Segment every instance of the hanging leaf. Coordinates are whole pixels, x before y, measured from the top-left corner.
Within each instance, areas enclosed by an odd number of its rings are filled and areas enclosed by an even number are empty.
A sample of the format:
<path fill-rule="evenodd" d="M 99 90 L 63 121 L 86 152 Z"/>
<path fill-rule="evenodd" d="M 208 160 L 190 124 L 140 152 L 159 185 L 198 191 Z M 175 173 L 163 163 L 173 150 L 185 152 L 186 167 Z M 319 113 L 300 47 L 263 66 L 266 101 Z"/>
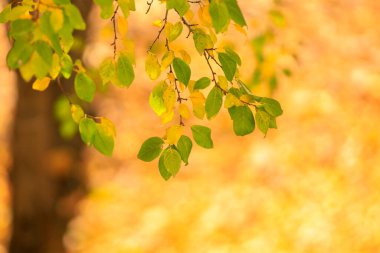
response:
<path fill-rule="evenodd" d="M 88 102 L 92 102 L 93 99 L 96 91 L 96 86 L 92 79 L 84 73 L 80 72 L 76 75 L 75 79 L 74 84 L 75 91 L 78 97 L 82 100 Z"/>
<path fill-rule="evenodd" d="M 194 140 L 198 145 L 204 148 L 209 149 L 213 148 L 213 142 L 211 138 L 211 129 L 207 127 L 198 125 L 193 125 L 191 128 Z"/>
<path fill-rule="evenodd" d="M 177 150 L 173 148 L 169 148 L 163 155 L 163 163 L 165 168 L 171 175 L 175 176 L 178 172 L 180 168 L 181 164 L 181 157 Z"/>
<path fill-rule="evenodd" d="M 249 134 L 253 132 L 255 128 L 255 123 L 253 115 L 251 109 L 247 106 L 234 106 L 230 108 L 229 107 L 229 112 L 230 116 L 233 121 L 233 127 L 234 131 L 237 136 L 243 136 Z"/>
<path fill-rule="evenodd" d="M 181 17 L 189 10 L 190 6 L 190 5 L 187 0 L 166 0 L 167 4 L 166 8 L 169 10 L 174 8 Z"/>
<path fill-rule="evenodd" d="M 203 77 L 196 81 L 196 83 L 194 85 L 194 90 L 203 89 L 207 88 L 210 84 L 211 82 L 210 78 L 206 77 Z"/>
<path fill-rule="evenodd" d="M 217 33 L 224 32 L 227 28 L 230 21 L 230 18 L 228 10 L 226 4 L 222 2 L 215 0 L 211 0 L 209 11 L 212 21 L 213 26 L 216 32 Z"/>
<path fill-rule="evenodd" d="M 183 60 L 179 58 L 175 58 L 173 61 L 173 66 L 177 79 L 181 82 L 187 86 L 190 80 L 191 74 L 191 70 L 187 63 L 183 61 Z"/>
<path fill-rule="evenodd" d="M 224 2 L 226 5 L 230 16 L 232 20 L 236 22 L 237 24 L 241 26 L 245 26 L 247 25 L 244 17 L 239 6 L 238 5 L 237 0 L 224 0 Z"/>
<path fill-rule="evenodd" d="M 222 68 L 223 71 L 228 81 L 232 81 L 237 69 L 237 64 L 232 57 L 225 53 L 219 53 L 218 56 L 218 58 L 221 64 Z"/>
<path fill-rule="evenodd" d="M 142 144 L 137 157 L 141 160 L 147 162 L 153 161 L 155 159 L 159 156 L 162 151 L 162 146 L 164 143 L 164 142 L 161 138 L 157 137 L 152 137 L 148 139 Z"/>
<path fill-rule="evenodd" d="M 161 67 L 155 54 L 149 52 L 145 62 L 145 68 L 146 72 L 151 80 L 155 80 L 160 76 L 161 72 Z"/>
<path fill-rule="evenodd" d="M 160 174 L 163 179 L 167 181 L 168 180 L 172 177 L 172 175 L 166 168 L 164 162 L 164 158 L 168 149 L 167 149 L 163 151 L 159 159 L 159 161 L 158 165 Z"/>
<path fill-rule="evenodd" d="M 220 88 L 216 86 L 210 91 L 210 92 L 208 96 L 207 97 L 205 107 L 207 118 L 208 119 L 210 120 L 211 119 L 218 114 L 222 106 L 223 102 L 223 94 Z"/>
<path fill-rule="evenodd" d="M 192 142 L 190 138 L 184 135 L 182 135 L 178 141 L 177 146 L 177 148 L 182 160 L 185 164 L 186 165 L 188 165 L 188 159 L 192 149 Z"/>
<path fill-rule="evenodd" d="M 116 64 L 116 75 L 120 85 L 125 87 L 129 87 L 132 83 L 135 77 L 133 68 L 131 63 L 129 59 L 126 55 L 123 54 L 119 56 L 119 57 Z"/>

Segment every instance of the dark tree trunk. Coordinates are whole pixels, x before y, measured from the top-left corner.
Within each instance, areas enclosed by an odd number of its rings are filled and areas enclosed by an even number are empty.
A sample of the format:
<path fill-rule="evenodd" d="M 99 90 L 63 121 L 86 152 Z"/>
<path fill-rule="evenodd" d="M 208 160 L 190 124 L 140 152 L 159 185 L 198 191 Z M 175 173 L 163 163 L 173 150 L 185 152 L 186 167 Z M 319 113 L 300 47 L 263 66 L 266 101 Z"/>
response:
<path fill-rule="evenodd" d="M 18 75 L 18 100 L 16 108 L 12 146 L 13 163 L 10 172 L 10 183 L 12 199 L 13 228 L 9 248 L 9 253 L 61 253 L 65 252 L 62 239 L 68 223 L 75 213 L 75 204 L 85 192 L 86 188 L 85 175 L 80 157 L 83 146 L 79 138 L 69 141 L 62 140 L 58 133 L 58 126 L 53 114 L 53 106 L 56 99 L 61 93 L 56 84 L 52 83 L 46 91 L 42 92 L 32 91 L 31 84 L 25 83 Z M 87 18 L 92 0 L 78 0 L 76 4 L 80 9 L 84 18 Z M 85 40 L 85 33 L 77 33 L 81 40 Z M 82 52 L 73 52 L 73 58 L 80 56 Z M 65 87 L 73 87 L 72 83 L 64 83 Z"/>

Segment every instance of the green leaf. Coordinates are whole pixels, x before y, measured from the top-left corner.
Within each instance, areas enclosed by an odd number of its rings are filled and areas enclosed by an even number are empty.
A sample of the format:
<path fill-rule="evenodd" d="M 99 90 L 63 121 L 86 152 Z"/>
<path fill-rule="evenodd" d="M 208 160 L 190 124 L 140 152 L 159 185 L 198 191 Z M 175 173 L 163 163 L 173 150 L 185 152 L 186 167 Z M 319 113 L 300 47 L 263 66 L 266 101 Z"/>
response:
<path fill-rule="evenodd" d="M 89 146 L 93 144 L 93 141 L 96 130 L 97 132 L 97 127 L 95 121 L 92 119 L 85 117 L 86 118 L 82 118 L 79 123 L 79 130 L 81 138 L 84 143 Z"/>
<path fill-rule="evenodd" d="M 210 91 L 210 92 L 208 96 L 207 97 L 205 107 L 207 117 L 209 120 L 213 118 L 216 114 L 217 115 L 221 108 L 223 103 L 223 94 L 220 88 L 216 86 Z"/>
<path fill-rule="evenodd" d="M 228 81 L 232 81 L 234 76 L 236 72 L 237 67 L 237 63 L 235 61 L 232 57 L 225 53 L 219 53 L 218 56 L 218 58 L 222 66 L 222 69 Z"/>
<path fill-rule="evenodd" d="M 268 131 L 270 125 L 271 117 L 267 112 L 259 109 L 256 112 L 256 122 L 258 127 L 263 134 L 266 135 Z"/>
<path fill-rule="evenodd" d="M 200 29 L 196 29 L 194 32 L 193 38 L 195 46 L 197 50 L 201 56 L 204 52 L 206 48 L 207 49 L 213 48 L 214 44 L 210 36 L 201 30 Z"/>
<path fill-rule="evenodd" d="M 195 90 L 204 89 L 208 87 L 210 85 L 211 81 L 208 77 L 203 77 L 201 78 L 195 82 L 194 87 L 193 89 Z"/>
<path fill-rule="evenodd" d="M 263 98 L 259 101 L 263 104 L 265 110 L 271 115 L 275 117 L 282 115 L 283 111 L 280 104 L 277 100 L 269 98 Z"/>
<path fill-rule="evenodd" d="M 209 149 L 213 148 L 213 142 L 211 138 L 211 129 L 207 127 L 198 125 L 193 125 L 191 128 L 194 140 L 198 145 L 204 148 Z"/>
<path fill-rule="evenodd" d="M 112 59 L 107 59 L 103 61 L 99 68 L 99 73 L 101 77 L 103 85 L 105 85 L 110 82 L 114 79 L 116 70 L 115 69 L 115 65 Z"/>
<path fill-rule="evenodd" d="M 53 0 L 55 4 L 59 5 L 62 4 L 70 4 L 70 0 Z"/>
<path fill-rule="evenodd" d="M 123 54 L 119 56 L 119 57 L 116 64 L 116 75 L 119 82 L 121 86 L 129 87 L 132 83 L 135 77 L 134 71 L 131 63 L 129 59 L 126 55 Z"/>
<path fill-rule="evenodd" d="M 218 33 L 222 32 L 226 30 L 229 24 L 230 20 L 228 9 L 225 3 L 217 1 L 218 0 L 211 0 L 209 10 L 212 21 L 213 26 L 215 29 L 216 33 Z"/>
<path fill-rule="evenodd" d="M 31 56 L 33 52 L 33 48 L 30 44 L 25 41 L 21 40 L 16 40 L 13 46 L 8 53 L 6 58 L 7 64 L 10 69 L 15 69 L 27 63 Z"/>
<path fill-rule="evenodd" d="M 28 37 L 30 31 L 31 32 L 33 28 L 33 21 L 29 19 L 18 19 L 10 23 L 9 35 L 16 39 L 20 38 L 24 38 Z"/>
<path fill-rule="evenodd" d="M 5 23 L 9 21 L 9 17 L 12 10 L 11 5 L 12 4 L 9 4 L 5 6 L 2 10 L 0 14 L 0 23 Z"/>
<path fill-rule="evenodd" d="M 101 12 L 100 17 L 104 19 L 108 19 L 112 17 L 114 10 L 113 4 L 113 0 L 94 0 L 95 4 L 97 4 L 100 8 Z"/>
<path fill-rule="evenodd" d="M 241 26 L 245 26 L 247 25 L 244 17 L 238 4 L 236 0 L 224 0 L 224 2 L 226 5 L 228 9 L 229 14 L 232 20 L 236 23 Z"/>
<path fill-rule="evenodd" d="M 225 48 L 225 52 L 240 66 L 241 64 L 241 59 L 239 55 L 233 50 L 230 48 Z"/>
<path fill-rule="evenodd" d="M 160 155 L 162 150 L 162 146 L 164 143 L 164 142 L 161 138 L 157 137 L 152 137 L 148 139 L 142 144 L 137 157 L 141 160 L 147 162 L 153 161 L 155 159 Z"/>
<path fill-rule="evenodd" d="M 181 82 L 187 86 L 190 80 L 191 74 L 191 70 L 187 63 L 183 61 L 183 60 L 179 58 L 175 58 L 173 61 L 173 66 L 177 79 Z"/>
<path fill-rule="evenodd" d="M 44 41 L 40 40 L 34 43 L 34 46 L 36 51 L 45 63 L 50 67 L 51 67 L 53 58 L 53 55 L 52 50 L 48 43 Z"/>
<path fill-rule="evenodd" d="M 163 163 L 167 171 L 174 176 L 177 174 L 181 166 L 181 157 L 177 150 L 173 148 L 169 148 L 163 155 Z"/>
<path fill-rule="evenodd" d="M 93 99 L 96 91 L 96 86 L 92 79 L 82 72 L 80 72 L 76 75 L 75 79 L 74 84 L 75 91 L 78 97 L 82 100 L 88 102 L 92 102 Z"/>
<path fill-rule="evenodd" d="M 173 9 L 175 9 L 181 17 L 189 10 L 190 6 L 190 5 L 187 0 L 167 0 L 167 6 L 166 6 L 168 10 Z"/>
<path fill-rule="evenodd" d="M 72 4 L 69 4 L 64 6 L 64 10 L 66 15 L 69 19 L 69 21 L 72 27 L 78 30 L 85 30 L 86 26 L 86 23 L 85 23 L 79 10 L 76 6 Z"/>
<path fill-rule="evenodd" d="M 61 70 L 61 72 L 64 78 L 69 79 L 71 76 L 73 68 L 73 64 L 72 60 L 70 56 L 66 54 L 63 54 L 60 60 Z"/>
<path fill-rule="evenodd" d="M 255 128 L 255 124 L 254 117 L 251 110 L 248 106 L 234 106 L 230 108 L 229 107 L 229 112 L 230 116 L 233 121 L 233 127 L 234 131 L 237 136 L 243 136 L 249 134 L 253 132 Z"/>
<path fill-rule="evenodd" d="M 93 144 L 95 148 L 96 149 L 101 153 L 107 156 L 111 156 L 113 152 L 114 146 L 114 134 L 113 130 L 115 129 L 110 129 L 108 123 L 102 121 L 101 123 L 97 123 L 96 126 L 96 131 L 93 138 Z"/>
<path fill-rule="evenodd" d="M 190 138 L 184 135 L 182 135 L 179 140 L 177 144 L 177 148 L 182 160 L 185 164 L 186 166 L 188 163 L 188 159 L 192 149 L 192 142 Z"/>
<path fill-rule="evenodd" d="M 167 181 L 168 180 L 169 180 L 171 176 L 172 178 L 172 174 L 166 169 L 164 162 L 164 158 L 165 154 L 166 153 L 168 149 L 167 149 L 163 151 L 159 159 L 159 161 L 158 165 L 160 174 L 163 179 Z"/>

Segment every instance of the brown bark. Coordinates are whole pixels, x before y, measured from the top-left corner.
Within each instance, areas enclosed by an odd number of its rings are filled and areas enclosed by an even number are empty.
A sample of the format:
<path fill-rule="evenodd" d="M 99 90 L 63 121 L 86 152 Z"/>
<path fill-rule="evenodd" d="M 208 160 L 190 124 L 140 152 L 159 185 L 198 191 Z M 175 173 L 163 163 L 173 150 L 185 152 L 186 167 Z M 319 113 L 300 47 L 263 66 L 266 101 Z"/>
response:
<path fill-rule="evenodd" d="M 31 84 L 25 83 L 18 75 L 18 100 L 15 114 L 12 147 L 13 162 L 9 177 L 12 197 L 13 228 L 9 248 L 9 253 L 60 253 L 65 252 L 62 239 L 68 222 L 75 213 L 75 204 L 83 194 L 86 188 L 84 170 L 81 164 L 80 154 L 83 146 L 79 138 L 69 141 L 62 140 L 58 133 L 58 126 L 53 114 L 53 106 L 56 99 L 61 93 L 56 84 L 52 84 L 45 92 L 36 92 L 31 89 Z M 91 0 L 78 0 L 78 5 L 84 18 L 87 18 L 91 4 Z M 78 33 L 77 36 L 84 40 L 86 33 Z M 66 87 L 73 87 L 72 81 L 63 85 Z M 75 52 L 73 58 L 80 56 L 82 52 Z"/>

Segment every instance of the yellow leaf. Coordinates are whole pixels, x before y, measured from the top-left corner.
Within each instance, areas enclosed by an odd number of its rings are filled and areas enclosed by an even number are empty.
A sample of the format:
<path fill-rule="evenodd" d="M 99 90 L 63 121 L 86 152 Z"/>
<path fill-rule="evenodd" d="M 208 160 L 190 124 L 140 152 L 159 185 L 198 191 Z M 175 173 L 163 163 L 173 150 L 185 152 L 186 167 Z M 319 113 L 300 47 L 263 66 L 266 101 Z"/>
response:
<path fill-rule="evenodd" d="M 61 69 L 59 56 L 58 55 L 54 53 L 55 54 L 53 54 L 52 65 L 49 71 L 49 74 L 53 80 L 56 79 L 59 74 Z"/>
<path fill-rule="evenodd" d="M 189 119 L 191 115 L 190 111 L 187 105 L 185 104 L 180 104 L 179 107 L 179 112 L 181 116 L 185 119 Z"/>
<path fill-rule="evenodd" d="M 188 64 L 192 63 L 191 62 L 191 58 L 189 54 L 184 50 L 180 50 L 179 53 L 180 53 L 183 60 Z"/>
<path fill-rule="evenodd" d="M 219 83 L 218 81 L 218 83 L 220 87 L 221 88 L 226 91 L 227 89 L 228 91 L 228 81 L 225 76 L 219 75 L 218 78 Z"/>
<path fill-rule="evenodd" d="M 165 124 L 169 122 L 173 119 L 174 115 L 174 111 L 172 110 L 168 111 L 167 111 L 161 115 L 161 119 L 163 124 Z"/>
<path fill-rule="evenodd" d="M 190 92 L 193 92 L 195 83 L 197 83 L 193 80 L 190 80 L 188 86 L 187 87 Z"/>
<path fill-rule="evenodd" d="M 160 76 L 161 72 L 161 67 L 155 54 L 149 52 L 145 62 L 145 68 L 146 72 L 151 80 L 155 80 Z"/>
<path fill-rule="evenodd" d="M 73 120 L 77 123 L 79 123 L 81 119 L 85 116 L 83 109 L 78 105 L 74 104 L 72 104 L 71 107 L 71 112 Z"/>
<path fill-rule="evenodd" d="M 51 24 L 54 31 L 57 32 L 63 27 L 64 21 L 64 17 L 63 13 L 61 9 L 52 9 L 51 11 L 50 20 L 50 24 Z"/>
<path fill-rule="evenodd" d="M 166 129 L 166 137 L 167 143 L 172 145 L 177 143 L 180 137 L 182 136 L 183 132 L 183 127 L 179 125 L 175 125 Z"/>
<path fill-rule="evenodd" d="M 47 89 L 51 80 L 49 77 L 43 77 L 45 78 L 35 80 L 35 82 L 33 84 L 32 88 L 35 90 L 39 91 L 43 91 Z"/>
<path fill-rule="evenodd" d="M 170 73 L 167 74 L 168 80 L 169 78 L 170 83 L 174 83 L 176 78 L 175 79 L 175 75 L 174 74 L 170 72 Z"/>
<path fill-rule="evenodd" d="M 116 137 L 116 129 L 112 121 L 104 117 L 101 117 L 100 120 L 100 122 L 103 126 L 107 133 L 108 133 L 114 137 Z"/>
<path fill-rule="evenodd" d="M 118 24 L 118 28 L 119 34 L 123 37 L 125 37 L 127 35 L 128 29 L 128 20 L 126 18 L 119 15 L 117 19 Z"/>
<path fill-rule="evenodd" d="M 246 36 L 248 36 L 247 32 L 244 28 L 239 25 L 235 23 L 234 25 L 236 30 L 241 33 L 245 35 Z"/>
<path fill-rule="evenodd" d="M 192 102 L 193 106 L 193 112 L 196 117 L 200 119 L 203 119 L 205 114 L 205 100 L 206 100 L 204 96 L 201 92 L 197 91 L 192 93 L 191 92 L 190 98 Z"/>
<path fill-rule="evenodd" d="M 193 20 L 194 16 L 194 12 L 190 9 L 184 14 L 186 15 L 184 15 L 187 21 L 190 22 Z"/>
<path fill-rule="evenodd" d="M 160 27 L 158 28 L 162 27 L 162 20 L 160 19 L 161 20 L 156 20 L 153 22 L 153 26 Z"/>
<path fill-rule="evenodd" d="M 211 27 L 212 25 L 211 17 L 209 11 L 209 5 L 205 5 L 204 7 L 198 9 L 198 15 L 202 25 L 207 27 Z"/>

